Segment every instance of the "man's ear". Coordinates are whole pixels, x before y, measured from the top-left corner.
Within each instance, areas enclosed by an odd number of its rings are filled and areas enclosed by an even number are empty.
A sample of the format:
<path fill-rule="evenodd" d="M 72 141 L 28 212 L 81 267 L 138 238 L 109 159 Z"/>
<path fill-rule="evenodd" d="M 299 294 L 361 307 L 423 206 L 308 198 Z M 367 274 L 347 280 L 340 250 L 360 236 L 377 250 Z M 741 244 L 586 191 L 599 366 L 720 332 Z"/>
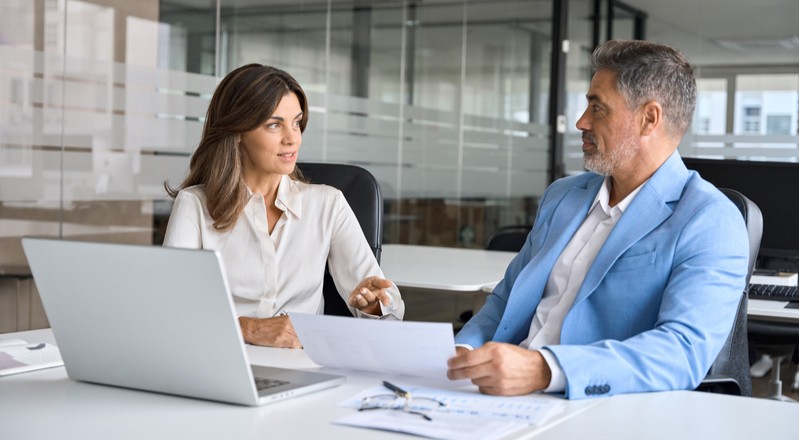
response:
<path fill-rule="evenodd" d="M 654 131 L 663 123 L 663 113 L 661 105 L 656 101 L 649 101 L 642 106 L 641 111 L 641 135 L 644 136 L 650 135 Z"/>

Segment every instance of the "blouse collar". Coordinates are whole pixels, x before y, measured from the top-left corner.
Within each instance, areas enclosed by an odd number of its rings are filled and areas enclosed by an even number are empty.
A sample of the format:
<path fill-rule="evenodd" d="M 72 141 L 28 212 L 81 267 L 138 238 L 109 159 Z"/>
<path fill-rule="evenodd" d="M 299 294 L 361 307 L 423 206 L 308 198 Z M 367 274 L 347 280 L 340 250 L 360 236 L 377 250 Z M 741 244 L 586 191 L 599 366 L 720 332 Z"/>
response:
<path fill-rule="evenodd" d="M 279 184 L 275 202 L 275 206 L 284 211 L 290 213 L 296 217 L 301 219 L 302 195 L 297 181 L 292 180 L 288 175 L 283 175 Z M 248 186 L 247 188 L 247 194 L 250 200 L 255 194 Z"/>

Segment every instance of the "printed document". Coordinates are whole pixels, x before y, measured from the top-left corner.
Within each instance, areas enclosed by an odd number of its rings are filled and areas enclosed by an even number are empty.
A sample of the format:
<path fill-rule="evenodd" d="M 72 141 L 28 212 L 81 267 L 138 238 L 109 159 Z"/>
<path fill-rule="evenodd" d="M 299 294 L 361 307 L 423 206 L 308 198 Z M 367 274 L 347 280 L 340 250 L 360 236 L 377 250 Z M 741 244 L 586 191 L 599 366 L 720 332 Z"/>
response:
<path fill-rule="evenodd" d="M 378 372 L 393 375 L 410 375 L 446 381 L 447 360 L 455 354 L 453 330 L 451 323 L 437 323 L 359 319 L 344 317 L 293 313 L 289 315 L 300 342 L 309 358 L 319 365 L 335 368 Z"/>
<path fill-rule="evenodd" d="M 500 439 L 520 430 L 525 429 L 531 430 L 542 425 L 564 412 L 565 402 L 561 399 L 533 394 L 524 396 L 505 397 L 481 395 L 476 390 L 468 391 L 456 391 L 412 386 L 405 384 L 396 384 L 412 395 L 409 407 L 418 411 L 413 402 L 420 399 L 433 400 L 443 403 L 443 406 L 427 407 L 433 410 L 421 410 L 428 416 L 429 420 L 401 409 L 388 409 L 357 412 L 336 420 L 337 424 L 407 433 L 436 439 L 467 440 L 471 439 L 478 440 Z M 349 407 L 355 409 L 360 408 L 364 398 L 385 394 L 387 390 L 382 386 L 374 386 L 340 403 L 340 406 Z"/>
<path fill-rule="evenodd" d="M 423 398 L 441 402 L 446 405 L 436 409 L 429 415 L 435 419 L 440 414 L 475 416 L 486 419 L 510 421 L 520 421 L 526 424 L 537 425 L 543 423 L 564 410 L 565 404 L 562 399 L 534 394 L 521 396 L 493 396 L 480 394 L 476 388 L 472 391 L 461 391 L 412 386 L 408 384 L 396 383 L 412 395 L 411 403 L 415 399 Z M 340 406 L 355 408 L 359 408 L 364 398 L 387 393 L 387 389 L 379 385 L 362 392 L 340 403 Z"/>
<path fill-rule="evenodd" d="M 530 427 L 523 422 L 513 421 L 487 420 L 476 417 L 467 417 L 448 414 L 435 415 L 431 422 L 405 411 L 380 411 L 358 412 L 334 421 L 335 424 L 405 433 L 434 439 L 449 440 L 491 440 L 504 438 L 518 431 Z"/>

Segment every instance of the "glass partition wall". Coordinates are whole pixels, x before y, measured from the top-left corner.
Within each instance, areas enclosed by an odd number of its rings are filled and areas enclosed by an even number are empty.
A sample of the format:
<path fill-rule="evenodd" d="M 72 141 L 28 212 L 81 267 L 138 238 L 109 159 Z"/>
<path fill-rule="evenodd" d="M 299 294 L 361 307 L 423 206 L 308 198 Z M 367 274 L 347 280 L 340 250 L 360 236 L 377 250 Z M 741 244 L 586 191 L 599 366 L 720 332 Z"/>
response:
<path fill-rule="evenodd" d="M 19 239 L 27 235 L 54 236 L 72 239 L 147 244 L 161 243 L 171 203 L 163 188 L 164 180 L 177 185 L 187 171 L 189 157 L 198 143 L 208 102 L 217 83 L 226 73 L 245 63 L 265 63 L 285 69 L 297 78 L 309 95 L 310 117 L 299 159 L 305 161 L 356 163 L 368 169 L 379 179 L 385 198 L 385 242 L 481 248 L 488 235 L 500 225 L 532 223 L 538 198 L 547 184 L 549 137 L 547 114 L 553 0 L 431 0 L 420 2 L 405 0 L 145 0 L 133 2 L 109 0 L 7 0 L 0 3 L 0 277 L 0 331 L 42 327 Z"/>
<path fill-rule="evenodd" d="M 177 185 L 186 173 L 189 157 L 198 143 L 209 98 L 220 78 L 239 65 L 255 62 L 275 65 L 293 74 L 308 92 L 311 113 L 299 160 L 354 163 L 369 169 L 379 179 L 385 198 L 384 242 L 479 248 L 500 225 L 531 224 L 549 177 L 583 172 L 580 132 L 573 126 L 583 111 L 590 78 L 588 60 L 595 45 L 608 38 L 644 38 L 678 47 L 696 66 L 700 94 L 692 126 L 680 147 L 682 155 L 796 162 L 799 154 L 799 43 L 793 32 L 799 4 L 793 0 L 770 0 L 780 7 L 739 4 L 734 14 L 718 15 L 722 6 L 708 0 L 450 0 L 3 0 L 0 4 L 0 332 L 44 326 L 19 239 L 28 234 L 75 239 L 150 244 L 160 244 L 171 204 L 162 186 L 165 180 Z M 567 41 L 552 45 L 563 34 Z"/>
<path fill-rule="evenodd" d="M 799 39 L 795 35 L 795 17 L 799 16 L 799 2 L 791 0 L 770 0 L 770 10 L 759 4 L 738 4 L 731 14 L 729 7 L 707 0 L 675 0 L 668 2 L 649 0 L 569 0 L 569 50 L 565 80 L 566 96 L 566 132 L 564 137 L 563 162 L 567 174 L 583 173 L 580 133 L 574 125 L 585 108 L 585 96 L 590 80 L 589 62 L 591 52 L 596 45 L 610 38 L 640 38 L 668 44 L 682 51 L 694 65 L 698 86 L 697 104 L 692 123 L 678 149 L 683 156 L 792 162 L 799 162 Z"/>
<path fill-rule="evenodd" d="M 308 92 L 311 115 L 300 156 L 301 160 L 354 163 L 369 169 L 379 180 L 385 197 L 385 242 L 449 246 L 482 247 L 487 235 L 502 224 L 530 223 L 535 213 L 535 201 L 545 188 L 548 141 L 546 114 L 548 86 L 547 65 L 549 58 L 551 1 L 364 1 L 329 1 L 307 2 L 221 0 L 217 28 L 208 27 L 205 38 L 217 40 L 217 56 L 205 56 L 206 63 L 219 63 L 218 76 L 250 61 L 273 65 L 291 72 Z M 161 1 L 169 10 L 160 20 L 179 29 L 187 14 L 194 14 L 197 8 L 179 8 L 171 1 Z"/>

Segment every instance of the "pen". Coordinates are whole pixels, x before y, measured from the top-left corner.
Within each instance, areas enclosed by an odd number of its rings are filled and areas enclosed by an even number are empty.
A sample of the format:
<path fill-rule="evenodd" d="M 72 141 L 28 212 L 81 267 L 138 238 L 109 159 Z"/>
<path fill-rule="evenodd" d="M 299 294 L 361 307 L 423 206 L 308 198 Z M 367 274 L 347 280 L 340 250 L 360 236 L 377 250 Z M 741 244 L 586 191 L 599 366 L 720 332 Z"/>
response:
<path fill-rule="evenodd" d="M 410 399 L 411 397 L 410 393 L 395 385 L 385 380 L 382 382 L 384 386 L 390 390 L 396 395 L 399 397 L 404 397 L 402 398 Z"/>

